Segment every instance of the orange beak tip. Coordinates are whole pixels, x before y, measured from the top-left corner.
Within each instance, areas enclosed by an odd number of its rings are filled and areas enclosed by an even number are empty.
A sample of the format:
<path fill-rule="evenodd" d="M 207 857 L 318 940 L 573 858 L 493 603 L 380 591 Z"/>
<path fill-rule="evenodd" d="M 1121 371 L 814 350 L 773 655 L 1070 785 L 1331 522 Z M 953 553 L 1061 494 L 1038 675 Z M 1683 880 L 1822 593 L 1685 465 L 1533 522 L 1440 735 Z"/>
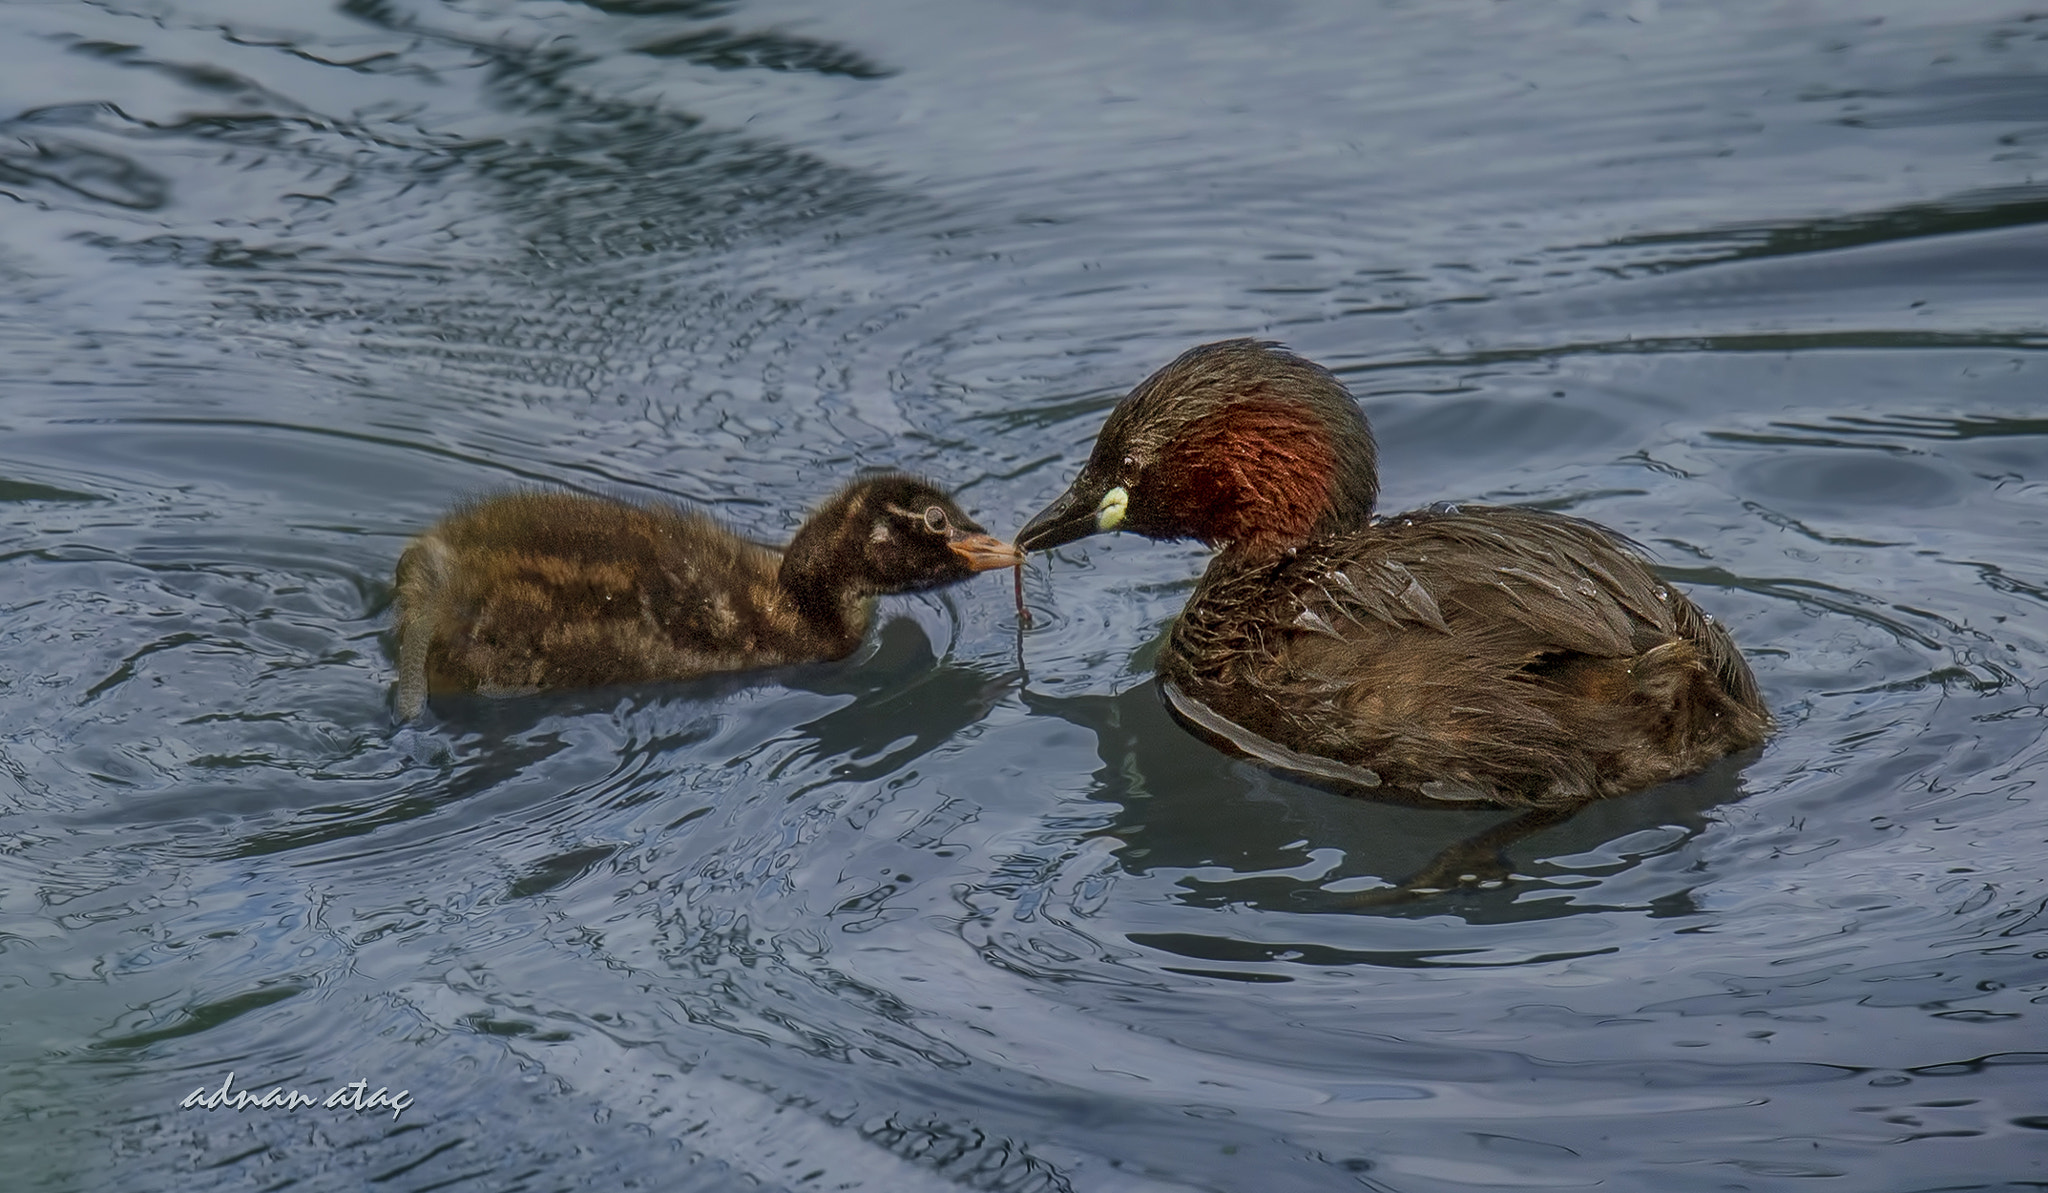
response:
<path fill-rule="evenodd" d="M 1026 555 L 1012 544 L 986 534 L 966 535 L 948 544 L 952 550 L 964 560 L 974 573 L 1022 565 Z"/>

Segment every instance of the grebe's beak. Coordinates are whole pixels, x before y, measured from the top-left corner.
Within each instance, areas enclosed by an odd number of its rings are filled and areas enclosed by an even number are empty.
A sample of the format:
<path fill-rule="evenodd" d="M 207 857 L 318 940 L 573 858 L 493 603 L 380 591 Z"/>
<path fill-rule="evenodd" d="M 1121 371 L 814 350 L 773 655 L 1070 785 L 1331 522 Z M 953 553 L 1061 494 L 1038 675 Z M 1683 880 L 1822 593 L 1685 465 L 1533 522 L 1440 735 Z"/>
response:
<path fill-rule="evenodd" d="M 1016 544 L 1025 551 L 1040 551 L 1066 544 L 1095 533 L 1117 529 L 1122 524 L 1129 502 L 1129 493 L 1122 485 L 1108 486 L 1094 479 L 1085 471 L 1065 493 L 1031 519 L 1017 535 Z"/>
<path fill-rule="evenodd" d="M 1025 554 L 1019 548 L 985 533 L 960 531 L 956 530 L 949 536 L 948 547 L 965 562 L 973 573 L 1017 566 L 1025 562 Z"/>

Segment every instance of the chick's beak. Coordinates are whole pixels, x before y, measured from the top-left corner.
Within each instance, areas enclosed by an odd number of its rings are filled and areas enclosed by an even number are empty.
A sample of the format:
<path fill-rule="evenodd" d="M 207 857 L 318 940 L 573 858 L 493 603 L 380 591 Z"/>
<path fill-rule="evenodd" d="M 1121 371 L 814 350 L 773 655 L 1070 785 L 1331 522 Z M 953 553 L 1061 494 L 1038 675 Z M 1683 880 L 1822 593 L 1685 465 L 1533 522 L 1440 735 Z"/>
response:
<path fill-rule="evenodd" d="M 986 533 L 956 531 L 949 536 L 948 545 L 953 552 L 964 560 L 972 573 L 1021 565 L 1025 560 L 1025 554 L 1015 546 Z"/>
<path fill-rule="evenodd" d="M 1043 551 L 1075 541 L 1106 528 L 1100 516 L 1108 488 L 1095 482 L 1084 472 L 1066 492 L 1031 519 L 1017 534 L 1016 543 L 1023 551 Z"/>

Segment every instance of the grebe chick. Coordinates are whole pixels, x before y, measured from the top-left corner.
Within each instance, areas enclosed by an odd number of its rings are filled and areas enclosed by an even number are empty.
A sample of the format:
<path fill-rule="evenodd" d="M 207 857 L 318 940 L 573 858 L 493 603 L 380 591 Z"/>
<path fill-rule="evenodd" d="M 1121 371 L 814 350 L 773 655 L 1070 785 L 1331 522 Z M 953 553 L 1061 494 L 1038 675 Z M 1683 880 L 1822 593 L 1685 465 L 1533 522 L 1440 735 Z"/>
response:
<path fill-rule="evenodd" d="M 752 542 L 703 513 L 563 492 L 513 492 L 464 504 L 411 542 L 398 563 L 396 589 L 399 672 L 396 705 L 401 720 L 417 716 L 430 693 L 466 691 L 505 696 L 547 689 L 681 679 L 769 666 L 841 658 L 853 651 L 866 632 L 875 596 L 933 589 L 1023 560 L 1016 548 L 989 535 L 937 487 L 906 475 L 883 474 L 857 480 L 820 505 L 782 551 Z"/>

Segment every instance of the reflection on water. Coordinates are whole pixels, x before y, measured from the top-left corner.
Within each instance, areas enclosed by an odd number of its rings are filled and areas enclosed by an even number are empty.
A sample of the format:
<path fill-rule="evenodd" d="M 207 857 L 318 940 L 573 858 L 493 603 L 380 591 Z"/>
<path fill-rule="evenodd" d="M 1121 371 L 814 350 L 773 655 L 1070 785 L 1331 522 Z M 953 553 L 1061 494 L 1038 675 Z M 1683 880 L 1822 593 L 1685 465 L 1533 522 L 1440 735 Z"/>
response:
<path fill-rule="evenodd" d="M 1706 827 L 1709 812 L 1740 798 L 1743 757 L 1729 760 L 1687 780 L 1663 784 L 1640 799 L 1608 801 L 1569 817 L 1532 817 L 1501 809 L 1416 806 L 1323 793 L 1189 744 L 1149 682 L 1117 694 L 1024 699 L 1036 714 L 1064 719 L 1091 732 L 1103 764 L 1090 797 L 1108 803 L 1110 812 L 1098 832 L 1117 844 L 1113 856 L 1132 874 L 1174 876 L 1177 900 L 1202 907 L 1242 906 L 1277 912 L 1318 912 L 1371 909 L 1405 916 L 1454 914 L 1468 922 L 1512 922 L 1617 908 L 1596 896 L 1601 878 L 1680 847 Z M 1656 914 L 1678 914 L 1692 909 L 1684 886 L 1635 904 Z M 1230 771 L 1237 782 L 1219 789 L 1217 771 Z M 1421 901 L 1416 886 L 1440 897 Z"/>
<path fill-rule="evenodd" d="M 2041 21 L 1978 5 L 1355 9 L 895 0 L 854 10 L 731 0 L 354 1 L 326 8 L 167 0 L 134 9 L 58 2 L 0 12 L 0 201 L 0 857 L 0 1160 L 32 1189 L 597 1187 L 1083 1190 L 1549 1187 L 1774 1188 L 1834 1175 L 1861 1189 L 1987 1188 L 2040 1180 L 2041 814 L 2044 479 Z M 999 533 L 1057 492 L 1119 394 L 1190 343 L 1244 333 L 1280 338 L 1346 376 L 1381 434 L 1389 508 L 1486 499 L 1582 513 L 1635 537 L 1746 645 L 1783 729 L 1762 752 L 1556 822 L 1346 799 L 1226 758 L 1175 724 L 1148 676 L 1160 636 L 1204 564 L 1197 547 L 1098 539 L 1034 565 L 1021 637 L 1005 582 L 886 602 L 873 640 L 846 663 L 696 684 L 438 705 L 420 726 L 390 719 L 389 574 L 404 541 L 460 495 L 525 483 L 690 500 L 771 541 L 860 466 L 928 472 Z M 236 1089 L 405 1085 L 405 1115 L 179 1109 L 233 1073 Z"/>

